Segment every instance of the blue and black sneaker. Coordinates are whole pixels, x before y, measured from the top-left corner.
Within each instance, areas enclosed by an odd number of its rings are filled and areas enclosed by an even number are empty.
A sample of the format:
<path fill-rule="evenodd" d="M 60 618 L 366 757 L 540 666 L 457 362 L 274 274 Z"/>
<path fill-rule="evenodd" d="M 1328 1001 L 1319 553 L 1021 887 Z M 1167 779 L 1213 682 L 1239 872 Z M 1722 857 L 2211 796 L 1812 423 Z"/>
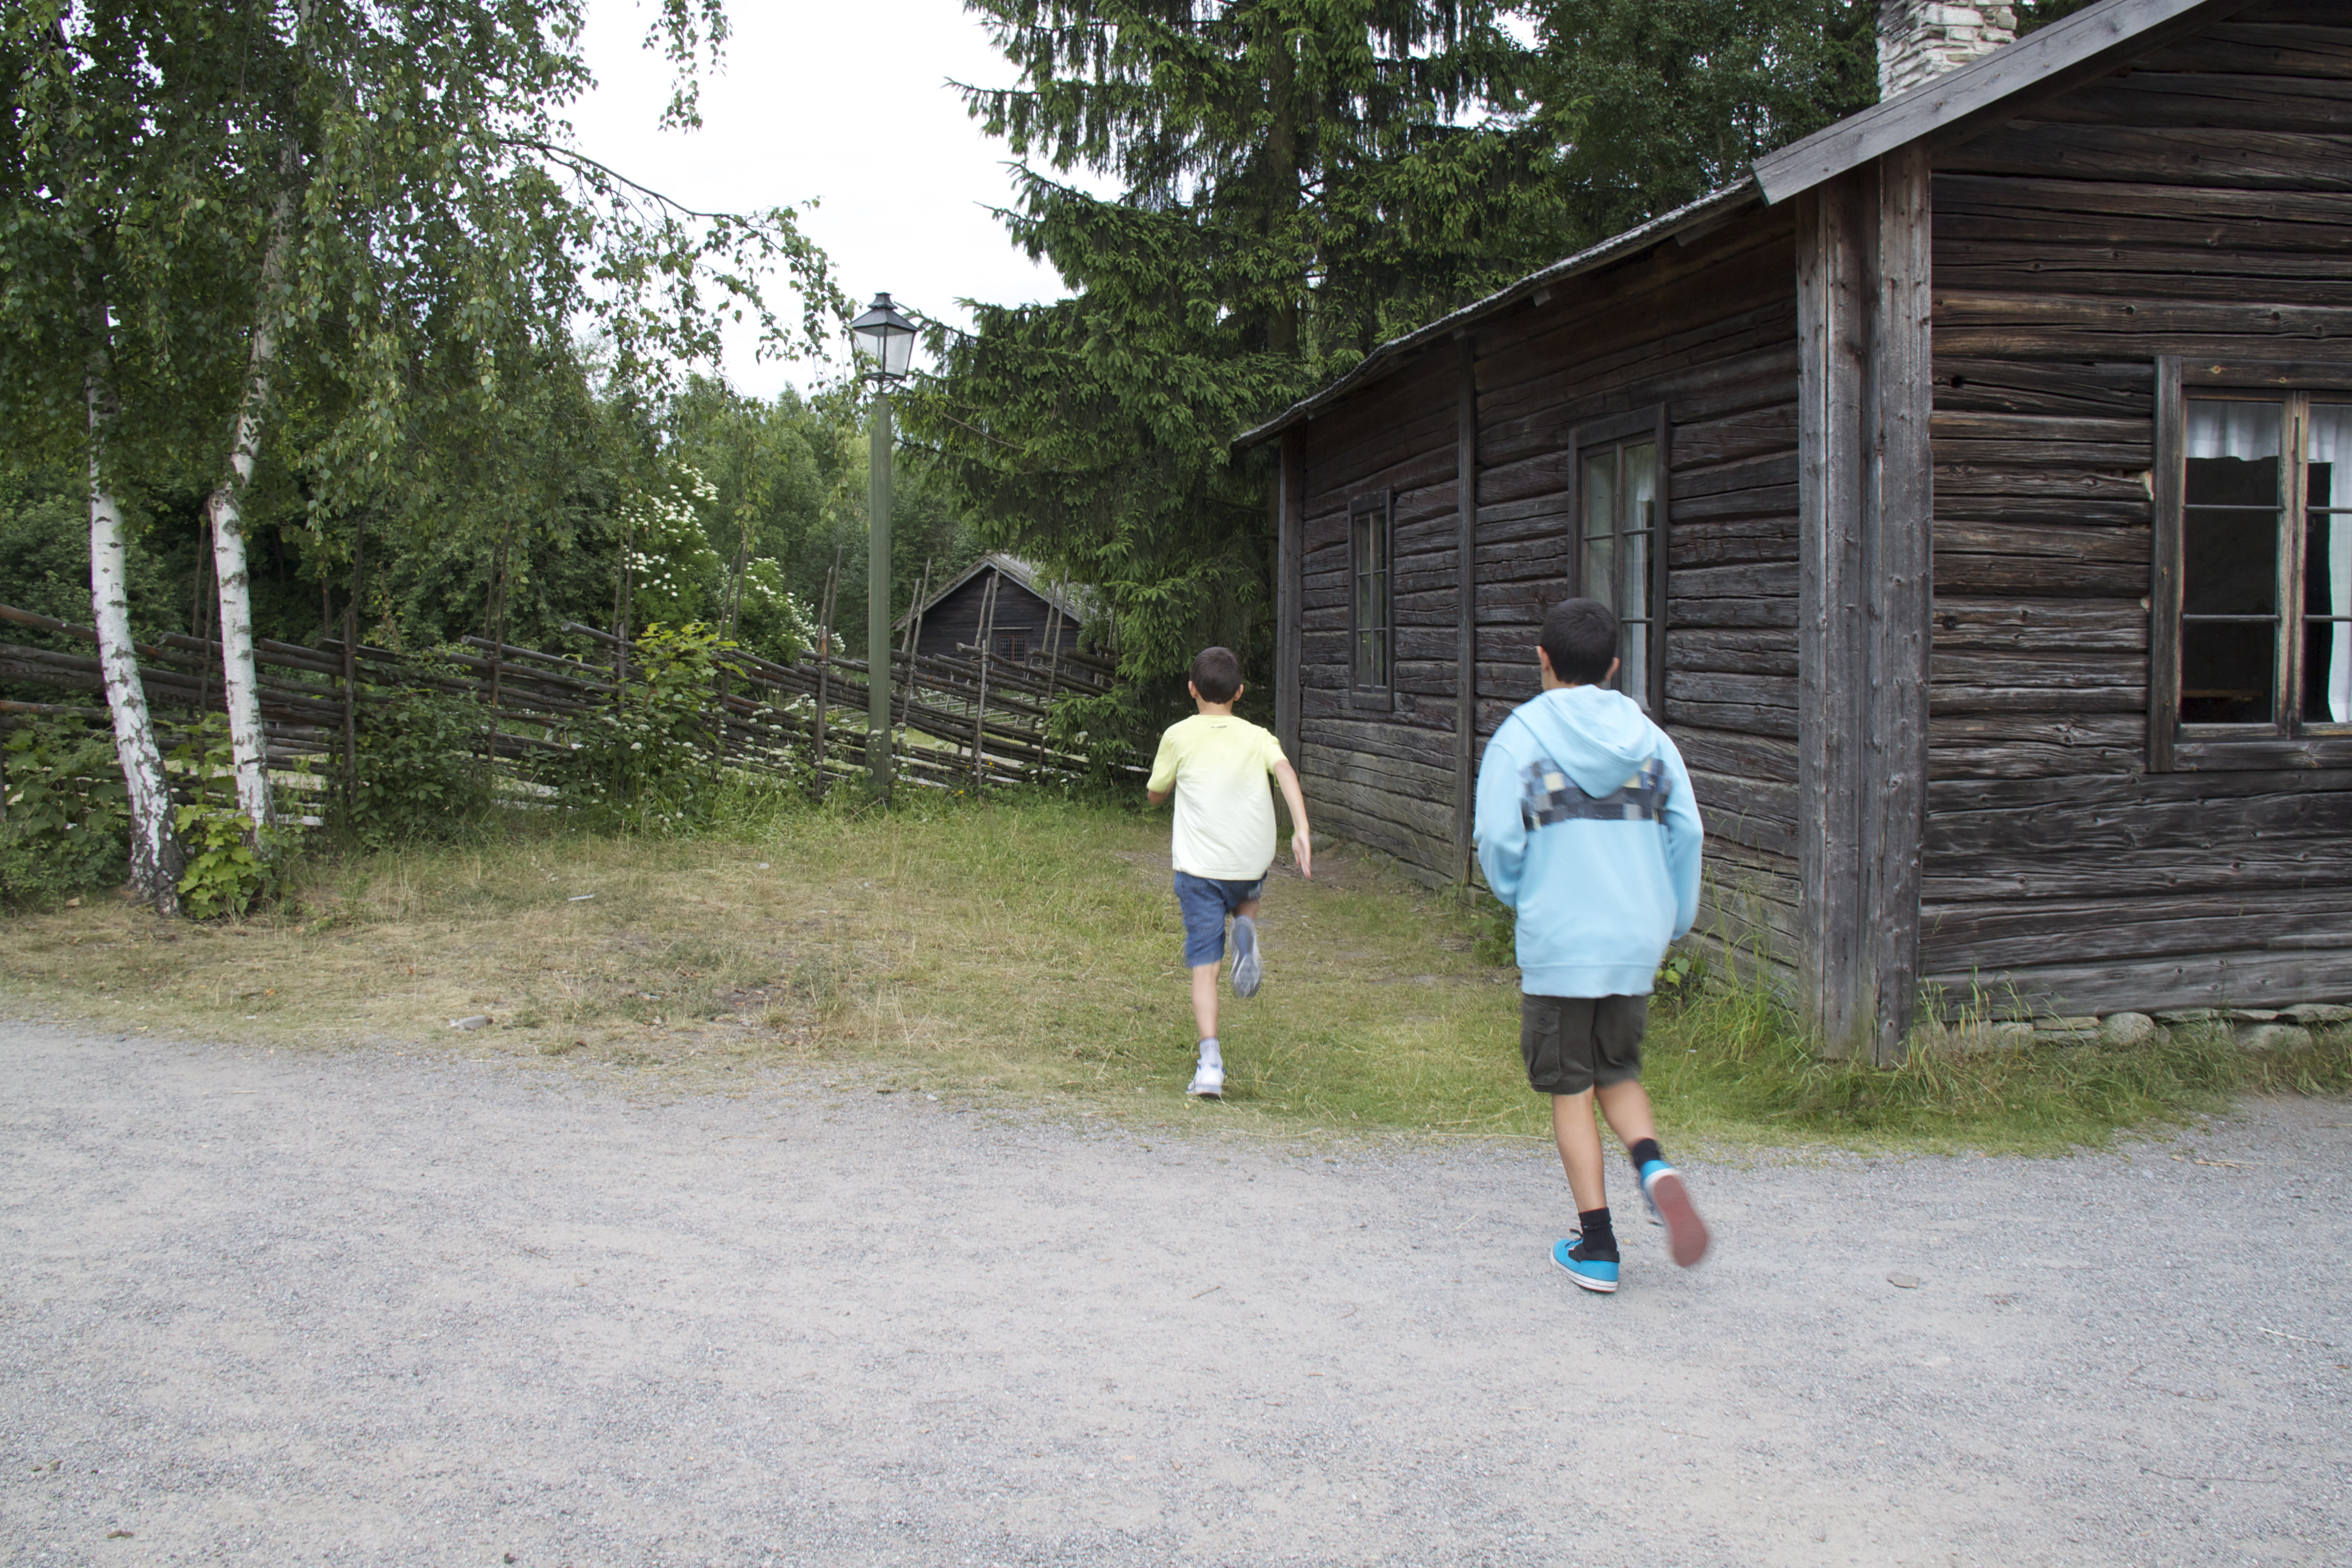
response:
<path fill-rule="evenodd" d="M 1640 1167 L 1641 1187 L 1653 1222 L 1666 1228 L 1670 1253 L 1675 1262 L 1685 1268 L 1694 1266 L 1705 1257 L 1710 1243 L 1709 1230 L 1696 1214 L 1680 1173 L 1662 1160 L 1650 1160 Z"/>
<path fill-rule="evenodd" d="M 1557 1242 L 1552 1250 L 1552 1260 L 1581 1288 L 1598 1293 L 1613 1293 L 1618 1289 L 1619 1260 L 1614 1246 L 1603 1249 L 1588 1246 L 1579 1232 Z"/>

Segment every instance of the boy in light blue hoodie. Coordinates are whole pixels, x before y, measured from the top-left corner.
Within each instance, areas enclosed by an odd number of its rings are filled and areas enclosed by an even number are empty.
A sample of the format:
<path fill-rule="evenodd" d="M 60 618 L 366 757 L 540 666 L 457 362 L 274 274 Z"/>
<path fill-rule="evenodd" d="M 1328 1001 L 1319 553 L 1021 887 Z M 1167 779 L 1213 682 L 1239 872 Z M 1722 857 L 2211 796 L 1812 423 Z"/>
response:
<path fill-rule="evenodd" d="M 1617 671 L 1618 619 L 1602 604 L 1571 598 L 1549 611 L 1538 637 L 1543 691 L 1505 720 L 1486 747 L 1475 792 L 1477 856 L 1494 894 L 1516 911 L 1516 953 L 1522 974 L 1522 1052 L 1532 1089 L 1551 1096 L 1555 1138 L 1579 1213 L 1579 1231 L 1554 1246 L 1553 1260 L 1586 1290 L 1615 1291 L 1621 1260 L 1607 1200 L 1595 1104 L 1628 1150 L 1654 1221 L 1665 1226 L 1674 1260 L 1688 1268 L 1704 1257 L 1709 1239 L 1678 1173 L 1661 1158 L 1650 1101 L 1639 1081 L 1641 1045 L 1654 974 L 1669 942 L 1689 931 L 1697 910 L 1703 832 L 1685 767 L 1675 745 L 1633 700 L 1605 687 Z"/>

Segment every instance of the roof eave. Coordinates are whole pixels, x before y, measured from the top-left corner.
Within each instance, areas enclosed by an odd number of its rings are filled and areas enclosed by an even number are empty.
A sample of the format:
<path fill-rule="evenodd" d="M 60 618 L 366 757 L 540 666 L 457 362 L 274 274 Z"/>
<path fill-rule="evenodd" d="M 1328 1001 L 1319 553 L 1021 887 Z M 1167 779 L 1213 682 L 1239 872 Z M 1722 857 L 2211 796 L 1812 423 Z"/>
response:
<path fill-rule="evenodd" d="M 1728 216 L 1751 205 L 1761 205 L 1762 195 L 1752 180 L 1722 188 L 1517 279 L 1502 289 L 1409 333 L 1379 345 L 1338 380 L 1235 438 L 1232 448 L 1238 452 L 1269 439 L 1313 416 L 1321 407 L 1387 373 L 1398 358 L 1438 339 L 1459 335 L 1473 324 L 1577 275 Z"/>

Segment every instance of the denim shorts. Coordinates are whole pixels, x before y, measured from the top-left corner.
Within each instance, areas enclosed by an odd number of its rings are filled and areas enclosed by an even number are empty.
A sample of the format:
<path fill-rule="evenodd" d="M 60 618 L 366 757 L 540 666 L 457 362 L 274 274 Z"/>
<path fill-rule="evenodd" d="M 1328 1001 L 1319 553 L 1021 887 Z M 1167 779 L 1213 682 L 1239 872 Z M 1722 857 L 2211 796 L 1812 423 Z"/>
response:
<path fill-rule="evenodd" d="M 1221 962 L 1225 951 L 1225 921 L 1244 904 L 1261 897 L 1265 878 L 1246 881 L 1207 879 L 1179 871 L 1174 874 L 1174 889 L 1182 916 L 1185 933 L 1184 960 L 1188 968 Z"/>

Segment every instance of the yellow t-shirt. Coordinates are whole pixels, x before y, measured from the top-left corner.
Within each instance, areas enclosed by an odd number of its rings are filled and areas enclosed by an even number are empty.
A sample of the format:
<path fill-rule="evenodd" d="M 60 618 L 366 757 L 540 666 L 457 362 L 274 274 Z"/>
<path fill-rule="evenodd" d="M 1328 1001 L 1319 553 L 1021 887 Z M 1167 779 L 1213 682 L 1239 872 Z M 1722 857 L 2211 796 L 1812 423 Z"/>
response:
<path fill-rule="evenodd" d="M 1152 792 L 1174 791 L 1173 869 L 1195 876 L 1223 880 L 1254 880 L 1268 870 L 1276 851 L 1276 825 L 1268 776 L 1286 758 L 1271 731 L 1240 718 L 1224 715 L 1194 715 L 1164 731 L 1147 786 Z"/>

